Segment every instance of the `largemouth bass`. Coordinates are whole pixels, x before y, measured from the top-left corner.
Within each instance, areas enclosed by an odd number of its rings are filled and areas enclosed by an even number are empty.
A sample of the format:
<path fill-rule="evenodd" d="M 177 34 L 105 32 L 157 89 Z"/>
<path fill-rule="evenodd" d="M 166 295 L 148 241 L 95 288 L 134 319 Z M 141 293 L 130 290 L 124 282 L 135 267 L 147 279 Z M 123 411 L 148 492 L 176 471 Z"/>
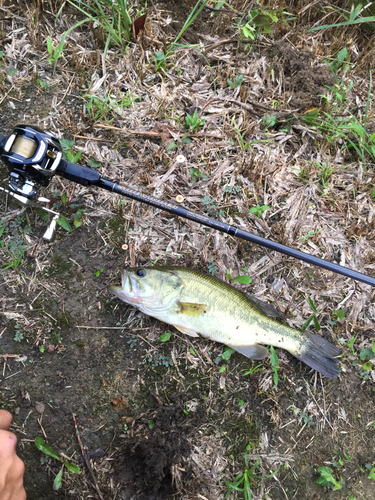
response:
<path fill-rule="evenodd" d="M 110 286 L 109 290 L 123 301 L 136 307 L 144 313 L 172 325 L 180 331 L 194 337 L 200 336 L 226 345 L 251 359 L 264 359 L 269 353 L 269 349 L 259 344 L 265 344 L 285 349 L 298 359 L 328 378 L 338 378 L 338 356 L 341 352 L 337 347 L 320 336 L 291 328 L 273 319 L 282 315 L 271 306 L 238 290 L 225 282 L 200 272 L 180 267 L 166 266 L 164 267 L 146 267 L 128 268 L 123 271 L 122 286 Z"/>

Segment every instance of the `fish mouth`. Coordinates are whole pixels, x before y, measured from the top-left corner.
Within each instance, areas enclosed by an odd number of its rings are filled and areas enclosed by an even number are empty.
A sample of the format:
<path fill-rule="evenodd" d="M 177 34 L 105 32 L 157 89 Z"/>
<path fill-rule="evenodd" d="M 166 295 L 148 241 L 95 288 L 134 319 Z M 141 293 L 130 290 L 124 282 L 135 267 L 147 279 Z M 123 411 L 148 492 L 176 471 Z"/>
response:
<path fill-rule="evenodd" d="M 125 302 L 131 304 L 137 304 L 141 303 L 142 299 L 136 295 L 137 291 L 137 284 L 135 280 L 128 273 L 125 268 L 123 271 L 122 282 L 121 286 L 116 286 L 114 285 L 106 287 L 110 292 Z"/>

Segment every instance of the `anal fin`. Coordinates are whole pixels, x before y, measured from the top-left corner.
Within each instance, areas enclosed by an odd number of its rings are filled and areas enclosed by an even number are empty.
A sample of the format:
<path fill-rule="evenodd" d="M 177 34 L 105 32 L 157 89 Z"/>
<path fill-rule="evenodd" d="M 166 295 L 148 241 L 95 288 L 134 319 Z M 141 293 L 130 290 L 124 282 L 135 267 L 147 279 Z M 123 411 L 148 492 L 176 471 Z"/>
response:
<path fill-rule="evenodd" d="M 174 324 L 173 326 L 178 330 L 183 333 L 188 335 L 192 337 L 199 337 L 198 333 L 194 330 L 189 328 Z"/>
<path fill-rule="evenodd" d="M 257 344 L 249 345 L 240 345 L 242 346 L 226 344 L 228 345 L 228 346 L 247 357 L 252 359 L 259 360 L 263 359 L 267 356 L 269 355 L 269 350 L 265 347 L 261 345 Z"/>

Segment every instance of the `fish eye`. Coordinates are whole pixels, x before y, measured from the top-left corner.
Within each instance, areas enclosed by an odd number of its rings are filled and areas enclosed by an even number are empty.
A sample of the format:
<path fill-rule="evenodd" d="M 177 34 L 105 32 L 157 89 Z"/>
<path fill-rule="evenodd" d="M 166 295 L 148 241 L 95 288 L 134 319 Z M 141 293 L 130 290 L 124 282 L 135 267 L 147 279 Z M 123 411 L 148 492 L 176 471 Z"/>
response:
<path fill-rule="evenodd" d="M 144 277 L 145 275 L 145 270 L 141 269 L 139 269 L 136 273 L 137 276 L 140 277 Z"/>

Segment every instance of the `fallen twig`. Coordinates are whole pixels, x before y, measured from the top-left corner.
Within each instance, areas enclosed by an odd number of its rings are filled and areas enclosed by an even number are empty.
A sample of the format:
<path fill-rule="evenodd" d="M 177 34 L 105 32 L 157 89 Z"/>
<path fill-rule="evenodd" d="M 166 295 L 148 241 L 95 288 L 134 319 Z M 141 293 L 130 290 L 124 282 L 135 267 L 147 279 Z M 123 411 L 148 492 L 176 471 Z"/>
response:
<path fill-rule="evenodd" d="M 119 131 L 119 132 L 123 132 L 129 134 L 134 134 L 152 137 L 161 137 L 167 132 L 164 130 L 159 132 L 153 131 L 141 130 L 137 130 L 125 129 L 117 127 L 101 124 L 96 124 L 95 127 Z M 224 137 L 218 134 L 207 132 L 198 132 L 194 133 L 190 133 L 184 134 L 186 138 L 187 137 L 205 137 L 218 138 L 223 139 Z M 180 133 L 176 129 L 175 133 Z M 173 137 L 171 133 L 171 137 Z"/>
<path fill-rule="evenodd" d="M 95 488 L 100 498 L 100 500 L 104 500 L 104 497 L 103 497 L 98 485 L 93 471 L 89 460 L 87 454 L 80 437 L 76 420 L 74 413 L 72 413 L 72 415 L 76 432 L 77 438 L 78 441 L 81 449 L 82 455 L 84 458 L 85 463 L 94 483 Z"/>

